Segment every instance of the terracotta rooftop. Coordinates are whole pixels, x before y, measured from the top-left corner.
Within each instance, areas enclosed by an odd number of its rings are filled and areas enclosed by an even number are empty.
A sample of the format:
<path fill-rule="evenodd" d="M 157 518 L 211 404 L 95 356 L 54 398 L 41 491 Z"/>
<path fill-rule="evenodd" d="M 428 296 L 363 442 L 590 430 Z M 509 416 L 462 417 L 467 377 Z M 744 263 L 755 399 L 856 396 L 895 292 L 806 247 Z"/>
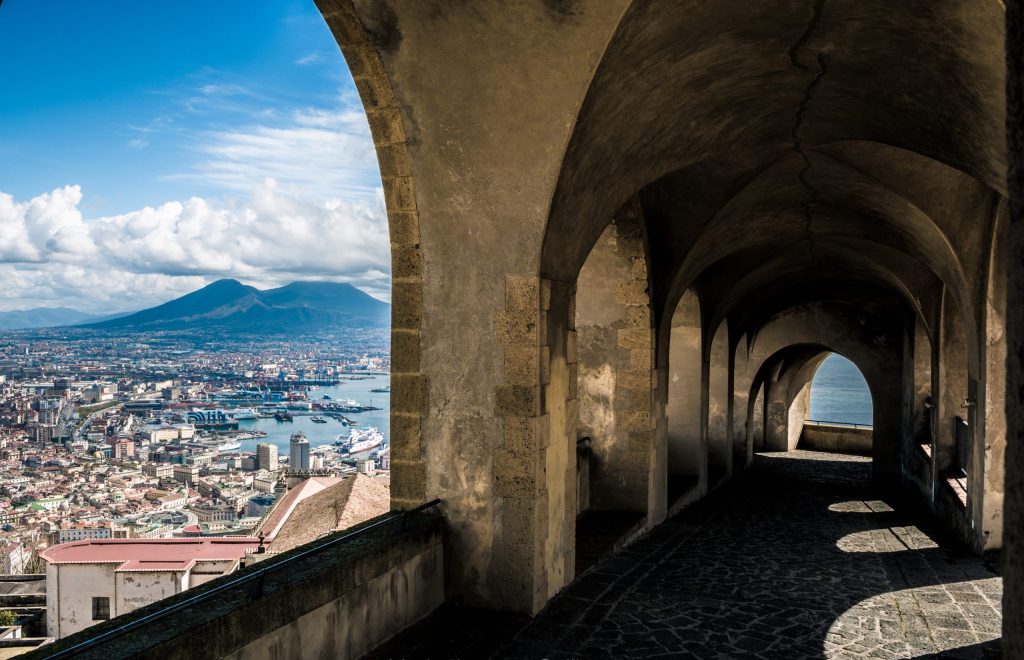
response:
<path fill-rule="evenodd" d="M 290 490 L 279 500 L 275 504 L 273 509 L 261 526 L 260 533 L 269 538 L 275 537 L 296 507 L 303 500 L 329 487 L 341 482 L 341 478 L 333 477 L 312 477 L 300 483 Z"/>
<path fill-rule="evenodd" d="M 118 563 L 117 571 L 153 570 L 158 571 L 184 571 L 197 561 L 237 560 L 245 556 L 247 550 L 254 549 L 259 545 L 258 539 L 247 537 L 227 537 L 214 539 L 133 539 L 95 540 L 67 543 L 53 546 L 40 553 L 40 557 L 52 564 Z"/>
<path fill-rule="evenodd" d="M 298 503 L 279 529 L 271 545 L 272 552 L 283 552 L 313 541 L 320 537 L 335 531 L 342 530 L 388 512 L 390 508 L 390 493 L 389 480 L 385 478 L 372 478 L 358 473 L 318 492 Z"/>

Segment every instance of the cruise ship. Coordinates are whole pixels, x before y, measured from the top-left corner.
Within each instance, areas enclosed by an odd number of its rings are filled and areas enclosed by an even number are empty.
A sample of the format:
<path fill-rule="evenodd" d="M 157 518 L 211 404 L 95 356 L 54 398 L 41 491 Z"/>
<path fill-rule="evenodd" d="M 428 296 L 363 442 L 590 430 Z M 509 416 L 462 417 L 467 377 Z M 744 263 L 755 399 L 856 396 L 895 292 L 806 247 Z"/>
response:
<path fill-rule="evenodd" d="M 350 454 L 354 454 L 368 451 L 382 444 L 384 440 L 383 435 L 375 427 L 371 427 L 362 430 L 356 429 L 352 429 L 348 437 L 344 441 L 340 435 L 336 444 L 342 445 L 340 451 Z"/>

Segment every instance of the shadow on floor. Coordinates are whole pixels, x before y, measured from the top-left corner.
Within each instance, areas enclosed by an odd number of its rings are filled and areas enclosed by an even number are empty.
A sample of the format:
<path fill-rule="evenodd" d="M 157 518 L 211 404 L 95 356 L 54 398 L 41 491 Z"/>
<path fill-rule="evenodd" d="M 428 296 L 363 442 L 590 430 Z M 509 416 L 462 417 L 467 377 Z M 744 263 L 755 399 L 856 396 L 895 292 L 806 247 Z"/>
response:
<path fill-rule="evenodd" d="M 999 658 L 1001 580 L 984 562 L 935 529 L 918 509 L 896 500 L 880 498 L 870 487 L 870 462 L 863 459 L 799 452 L 758 456 L 753 469 L 596 566 L 560 594 L 533 621 L 506 620 L 457 608 L 445 608 L 371 655 L 375 658 L 643 658 L 647 657 L 776 659 L 872 657 L 887 658 Z M 450 639 L 450 644 L 433 644 L 425 654 L 422 637 L 438 639 Z M 486 632 L 463 630 L 480 625 Z"/>

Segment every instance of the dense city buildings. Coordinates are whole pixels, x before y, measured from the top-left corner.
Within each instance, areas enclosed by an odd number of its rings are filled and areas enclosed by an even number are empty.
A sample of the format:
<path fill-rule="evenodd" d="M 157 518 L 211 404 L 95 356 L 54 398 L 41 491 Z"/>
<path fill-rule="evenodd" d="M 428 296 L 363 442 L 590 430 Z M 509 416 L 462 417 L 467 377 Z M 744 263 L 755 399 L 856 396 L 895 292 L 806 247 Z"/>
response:
<path fill-rule="evenodd" d="M 329 486 L 350 483 L 336 493 L 364 519 L 388 510 L 390 452 L 386 442 L 367 451 L 349 452 L 361 412 L 380 408 L 352 400 L 335 400 L 317 390 L 376 376 L 385 380 L 390 366 L 385 332 L 357 331 L 333 343 L 317 338 L 264 338 L 260 343 L 211 335 L 204 338 L 160 334 L 117 337 L 98 332 L 67 330 L 12 332 L 0 336 L 0 557 L 2 574 L 47 573 L 50 634 L 59 637 L 236 569 L 258 545 L 257 535 L 265 535 L 266 553 L 275 553 L 274 538 L 298 503 Z M 317 422 L 337 442 L 312 443 L 299 431 L 286 458 L 259 425 L 301 425 L 294 420 Z M 369 475 L 369 485 L 353 490 L 352 483 Z M 339 520 L 322 523 L 333 529 Z M 265 524 L 273 514 L 273 530 Z"/>

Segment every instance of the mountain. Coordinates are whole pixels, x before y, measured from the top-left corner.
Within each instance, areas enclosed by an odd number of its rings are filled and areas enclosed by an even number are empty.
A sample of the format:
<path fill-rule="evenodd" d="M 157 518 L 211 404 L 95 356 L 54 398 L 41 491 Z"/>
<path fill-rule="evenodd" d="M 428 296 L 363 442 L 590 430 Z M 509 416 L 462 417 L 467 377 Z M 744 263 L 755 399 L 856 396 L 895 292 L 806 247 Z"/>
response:
<path fill-rule="evenodd" d="M 56 308 L 38 308 L 5 312 L 0 312 L 0 330 L 7 330 L 54 327 L 95 322 L 105 319 L 110 317 L 87 314 L 70 308 L 60 307 Z"/>
<path fill-rule="evenodd" d="M 196 328 L 254 332 L 288 332 L 297 333 L 326 330 L 334 328 L 387 327 L 390 321 L 390 306 L 347 284 L 324 282 L 296 282 L 276 289 L 260 290 L 231 279 L 223 279 L 201 289 L 158 306 L 117 318 L 83 325 L 90 328 L 131 331 L 157 331 Z"/>

